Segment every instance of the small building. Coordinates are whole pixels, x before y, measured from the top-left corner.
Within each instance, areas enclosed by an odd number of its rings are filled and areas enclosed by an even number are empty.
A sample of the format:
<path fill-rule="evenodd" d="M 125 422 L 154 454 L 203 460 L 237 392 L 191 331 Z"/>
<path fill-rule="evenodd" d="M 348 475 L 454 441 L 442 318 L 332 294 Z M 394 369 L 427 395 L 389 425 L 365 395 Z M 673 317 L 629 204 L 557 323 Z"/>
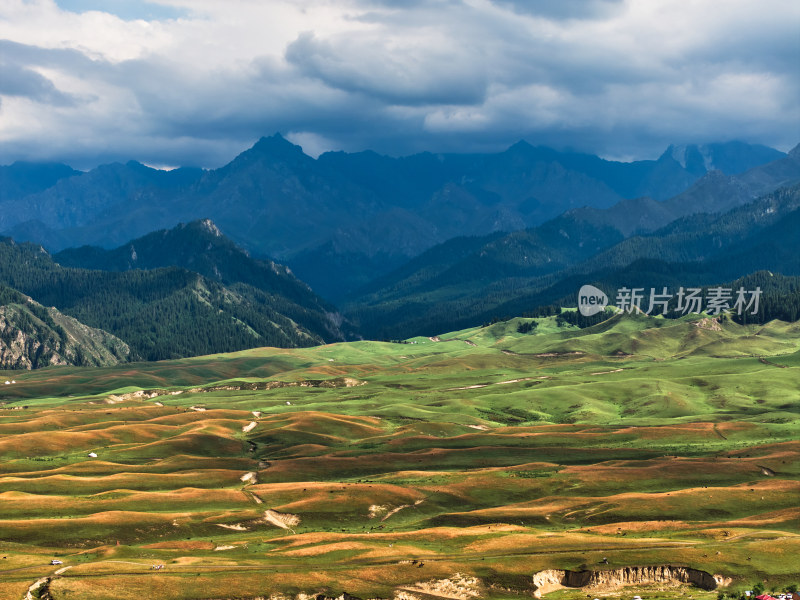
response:
<path fill-rule="evenodd" d="M 96 458 L 99 456 L 94 452 L 90 452 L 88 455 L 88 457 L 92 458 Z"/>

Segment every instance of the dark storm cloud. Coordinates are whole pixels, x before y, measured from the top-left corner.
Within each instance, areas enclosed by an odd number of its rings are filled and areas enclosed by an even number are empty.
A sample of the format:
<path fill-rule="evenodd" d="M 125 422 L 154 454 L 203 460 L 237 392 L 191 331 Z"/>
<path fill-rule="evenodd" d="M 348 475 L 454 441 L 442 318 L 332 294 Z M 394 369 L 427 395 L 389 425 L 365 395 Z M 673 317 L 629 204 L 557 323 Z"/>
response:
<path fill-rule="evenodd" d="M 8 40 L 0 39 L 0 54 L 2 65 L 24 70 L 34 67 L 52 68 L 77 77 L 97 76 L 99 75 L 106 76 L 111 74 L 110 63 L 100 59 L 92 59 L 82 52 L 78 50 L 66 48 L 44 48 L 34 45 L 22 44 Z"/>
<path fill-rule="evenodd" d="M 446 51 L 419 52 L 412 43 L 399 47 L 386 45 L 381 39 L 344 36 L 335 40 L 321 40 L 308 32 L 300 35 L 286 50 L 286 59 L 304 75 L 318 79 L 332 88 L 371 96 L 391 104 L 413 105 L 424 104 L 479 104 L 485 97 L 487 81 L 480 71 L 458 61 L 459 48 L 450 48 Z"/>
<path fill-rule="evenodd" d="M 71 96 L 58 90 L 51 80 L 32 70 L 13 63 L 8 63 L 0 58 L 0 95 L 27 97 L 34 101 L 47 104 L 62 106 L 72 105 L 75 100 Z"/>

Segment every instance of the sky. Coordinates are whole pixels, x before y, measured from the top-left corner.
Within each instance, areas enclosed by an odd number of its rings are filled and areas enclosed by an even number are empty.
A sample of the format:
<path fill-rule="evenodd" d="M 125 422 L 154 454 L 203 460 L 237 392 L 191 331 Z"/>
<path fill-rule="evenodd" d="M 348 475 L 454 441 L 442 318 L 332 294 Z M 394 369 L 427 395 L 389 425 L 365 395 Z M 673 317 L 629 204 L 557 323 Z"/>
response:
<path fill-rule="evenodd" d="M 793 0 L 402 0 L 4 0 L 0 1 L 0 165 L 20 160 L 59 161 L 84 170 L 106 162 L 136 160 L 154 166 L 222 166 L 262 136 L 280 133 L 313 156 L 328 150 L 369 150 L 396 156 L 423 151 L 444 152 L 501 151 L 522 138 L 533 144 L 593 153 L 616 160 L 657 158 L 668 145 L 739 140 L 790 150 L 800 139 L 800 2 Z"/>

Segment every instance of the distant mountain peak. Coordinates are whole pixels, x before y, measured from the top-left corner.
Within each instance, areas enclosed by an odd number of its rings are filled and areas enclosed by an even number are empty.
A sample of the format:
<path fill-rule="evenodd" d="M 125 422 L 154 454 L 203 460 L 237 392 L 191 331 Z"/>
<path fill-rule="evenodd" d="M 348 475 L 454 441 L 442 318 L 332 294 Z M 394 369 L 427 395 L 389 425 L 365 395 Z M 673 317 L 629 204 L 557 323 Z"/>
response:
<path fill-rule="evenodd" d="M 528 159 L 551 161 L 558 160 L 560 153 L 546 146 L 535 146 L 524 140 L 520 140 L 511 146 L 506 150 L 505 154 L 514 157 L 520 157 Z"/>
<path fill-rule="evenodd" d="M 290 142 L 279 133 L 276 133 L 269 137 L 261 137 L 251 149 L 251 151 L 272 155 L 276 154 L 283 155 L 305 155 L 301 147 Z"/>
<path fill-rule="evenodd" d="M 666 154 L 681 165 L 685 169 L 693 173 L 700 174 L 713 168 L 713 160 L 710 150 L 707 146 L 699 146 L 694 143 L 689 145 L 670 145 L 665 153 Z"/>
<path fill-rule="evenodd" d="M 518 152 L 523 151 L 528 152 L 535 149 L 530 143 L 523 139 L 521 139 L 509 147 L 508 150 L 510 152 Z"/>
<path fill-rule="evenodd" d="M 278 132 L 270 137 L 262 137 L 250 148 L 239 154 L 231 163 L 221 168 L 218 172 L 233 172 L 238 167 L 249 165 L 257 165 L 263 162 L 276 163 L 280 162 L 297 164 L 306 161 L 314 161 L 304 153 L 301 147 L 291 143 Z"/>
<path fill-rule="evenodd" d="M 659 162 L 671 159 L 678 163 L 682 168 L 697 176 L 714 169 L 719 170 L 728 175 L 735 175 L 746 171 L 759 165 L 782 158 L 784 154 L 772 148 L 756 144 L 750 144 L 739 141 L 730 141 L 722 143 L 670 145 L 660 157 Z"/>
<path fill-rule="evenodd" d="M 223 237 L 223 234 L 213 221 L 209 217 L 201 220 L 193 222 L 188 225 L 196 225 L 202 230 L 211 234 L 216 237 Z"/>

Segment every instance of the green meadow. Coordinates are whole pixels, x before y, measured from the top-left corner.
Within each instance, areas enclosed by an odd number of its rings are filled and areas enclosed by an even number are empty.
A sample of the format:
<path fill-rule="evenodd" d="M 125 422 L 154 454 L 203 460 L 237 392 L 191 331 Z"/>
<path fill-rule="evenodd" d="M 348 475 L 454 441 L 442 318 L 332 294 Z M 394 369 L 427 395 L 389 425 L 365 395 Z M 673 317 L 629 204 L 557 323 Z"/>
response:
<path fill-rule="evenodd" d="M 616 589 L 554 589 L 548 598 L 629 597 L 640 588 L 649 598 L 716 597 L 716 592 L 737 593 L 760 581 L 775 592 L 800 580 L 800 324 L 775 321 L 763 326 L 742 326 L 726 320 L 619 315 L 583 330 L 544 317 L 526 334 L 523 318 L 401 343 L 363 341 L 301 349 L 256 349 L 230 354 L 102 368 L 54 368 L 2 374 L 17 383 L 0 386 L 0 598 L 22 598 L 37 579 L 52 599 L 159 598 L 193 599 L 315 596 L 412 599 L 528 598 L 536 591 L 532 575 L 547 569 L 596 570 L 655 565 L 686 566 L 717 576 L 719 590 L 703 590 L 670 581 Z"/>

